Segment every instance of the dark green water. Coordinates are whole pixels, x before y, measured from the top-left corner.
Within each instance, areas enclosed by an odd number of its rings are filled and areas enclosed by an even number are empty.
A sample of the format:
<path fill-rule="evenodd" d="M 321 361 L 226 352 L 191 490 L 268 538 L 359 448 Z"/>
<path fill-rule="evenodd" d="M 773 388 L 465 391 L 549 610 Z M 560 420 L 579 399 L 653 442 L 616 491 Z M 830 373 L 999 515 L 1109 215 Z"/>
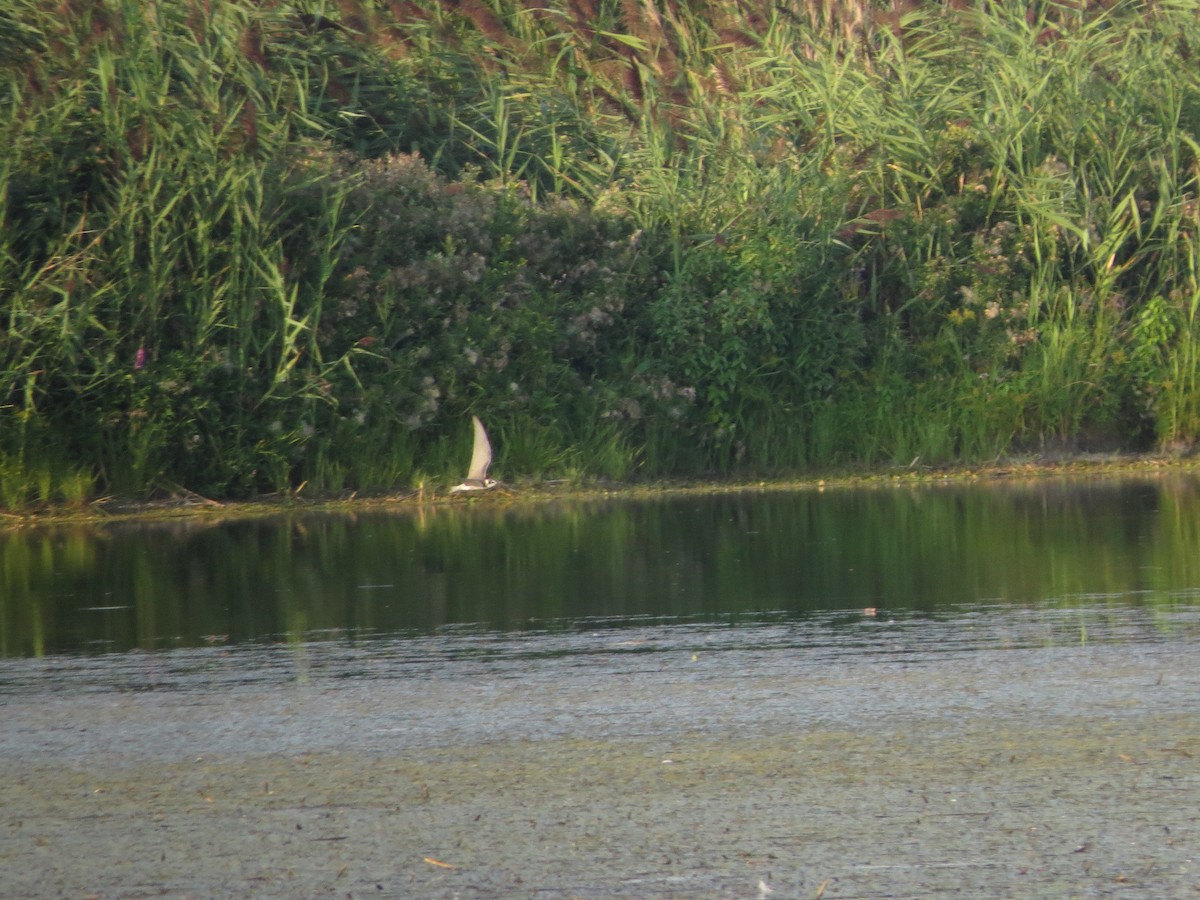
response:
<path fill-rule="evenodd" d="M 1138 605 L 1154 610 L 1200 605 L 1200 480 L 1176 475 L 1140 480 L 808 491 L 499 507 L 467 503 L 414 512 L 301 515 L 224 522 L 188 521 L 24 529 L 0 533 L 0 657 L 22 657 L 316 639 L 435 635 L 450 632 L 566 632 L 583 628 L 707 623 L 758 624 L 837 614 L 861 618 L 863 608 L 876 607 L 901 618 L 983 607 Z"/>

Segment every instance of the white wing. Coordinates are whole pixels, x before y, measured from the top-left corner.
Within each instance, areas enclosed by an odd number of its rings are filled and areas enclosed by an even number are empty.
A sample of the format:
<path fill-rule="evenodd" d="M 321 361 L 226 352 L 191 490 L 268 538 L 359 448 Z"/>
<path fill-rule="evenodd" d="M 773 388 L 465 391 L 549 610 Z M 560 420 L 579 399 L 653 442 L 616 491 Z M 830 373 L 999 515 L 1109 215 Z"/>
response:
<path fill-rule="evenodd" d="M 484 480 L 492 459 L 492 451 L 488 437 L 483 425 L 477 416 L 472 416 L 474 428 L 474 446 L 468 474 L 468 479 Z"/>

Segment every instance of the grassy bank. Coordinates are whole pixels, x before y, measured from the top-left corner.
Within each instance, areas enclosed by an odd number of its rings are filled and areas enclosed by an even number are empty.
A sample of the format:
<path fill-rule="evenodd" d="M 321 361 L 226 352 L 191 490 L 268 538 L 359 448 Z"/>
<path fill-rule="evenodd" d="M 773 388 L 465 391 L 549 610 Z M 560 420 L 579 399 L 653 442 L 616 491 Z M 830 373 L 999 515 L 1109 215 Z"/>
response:
<path fill-rule="evenodd" d="M 410 512 L 420 517 L 438 508 L 452 516 L 469 508 L 485 516 L 540 508 L 580 508 L 617 501 L 656 501 L 683 496 L 708 497 L 725 494 L 770 494 L 871 489 L 929 489 L 973 485 L 1001 487 L 1049 482 L 1071 485 L 1126 482 L 1188 483 L 1200 474 L 1200 461 L 1175 459 L 1156 454 L 1078 454 L 1056 459 L 1040 455 L 1008 458 L 993 463 L 862 467 L 807 471 L 798 475 L 756 479 L 699 479 L 641 480 L 623 483 L 585 480 L 573 483 L 525 481 L 467 499 L 438 490 L 407 487 L 384 494 L 347 494 L 326 497 L 304 491 L 283 494 L 259 495 L 251 499 L 218 501 L 183 490 L 145 500 L 108 496 L 84 503 L 29 506 L 0 513 L 0 532 L 67 524 L 76 525 L 183 520 L 221 524 L 234 520 L 274 519 L 291 514 L 358 514 L 371 511 Z"/>
<path fill-rule="evenodd" d="M 743 4 L 550 2 L 319 4 L 2 0 L 0 33 L 0 508 L 187 489 L 224 498 L 304 489 L 313 494 L 443 484 L 464 465 L 470 411 L 485 417 L 497 448 L 496 474 L 509 479 L 783 474 L 850 464 L 970 462 L 1044 448 L 1189 447 L 1200 433 L 1200 206 L 1197 195 L 1200 119 L 1200 30 L 1192 3 L 1048 4 L 1029 13 L 1002 5 Z"/>

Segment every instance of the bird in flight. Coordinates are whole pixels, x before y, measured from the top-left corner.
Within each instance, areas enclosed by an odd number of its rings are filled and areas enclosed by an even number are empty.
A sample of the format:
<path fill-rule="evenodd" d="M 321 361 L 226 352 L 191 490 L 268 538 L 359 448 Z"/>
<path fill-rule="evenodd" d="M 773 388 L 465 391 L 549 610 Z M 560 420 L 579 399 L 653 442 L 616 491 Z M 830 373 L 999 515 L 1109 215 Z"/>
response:
<path fill-rule="evenodd" d="M 474 440 L 473 451 L 467 477 L 463 482 L 450 489 L 450 493 L 487 490 L 496 486 L 498 482 L 494 479 L 486 477 L 492 458 L 492 449 L 485 429 L 479 418 L 473 415 L 472 420 L 474 428 Z"/>

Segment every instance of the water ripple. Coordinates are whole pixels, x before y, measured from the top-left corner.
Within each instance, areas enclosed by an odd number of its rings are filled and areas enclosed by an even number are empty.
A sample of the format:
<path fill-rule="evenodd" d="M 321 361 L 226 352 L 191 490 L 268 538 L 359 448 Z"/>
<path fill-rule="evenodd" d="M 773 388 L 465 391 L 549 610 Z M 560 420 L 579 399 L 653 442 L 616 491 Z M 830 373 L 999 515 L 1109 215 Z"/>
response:
<path fill-rule="evenodd" d="M 1059 648 L 1193 641 L 1200 635 L 1200 606 L 1159 607 L 1104 603 L 1087 606 L 976 606 L 949 613 L 822 613 L 796 620 L 783 613 L 766 613 L 721 623 L 655 617 L 532 622 L 523 632 L 500 632 L 458 624 L 435 633 L 400 637 L 321 632 L 306 635 L 304 639 L 168 650 L 0 660 L 0 696 L 44 692 L 207 691 L 329 681 L 527 676 L 541 661 L 618 673 L 662 666 L 666 660 L 735 653 L 752 659 L 758 672 L 794 665 L 797 658 L 814 667 L 855 660 L 906 662 L 985 650 Z"/>

